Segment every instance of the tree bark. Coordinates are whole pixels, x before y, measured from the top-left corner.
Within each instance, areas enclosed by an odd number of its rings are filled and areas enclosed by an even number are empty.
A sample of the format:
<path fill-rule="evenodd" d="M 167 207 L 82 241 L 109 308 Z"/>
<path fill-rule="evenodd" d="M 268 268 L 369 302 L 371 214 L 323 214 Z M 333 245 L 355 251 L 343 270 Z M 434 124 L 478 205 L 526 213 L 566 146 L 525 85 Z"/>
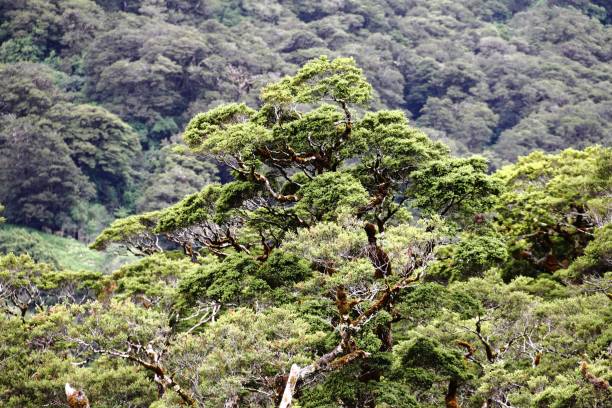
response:
<path fill-rule="evenodd" d="M 448 390 L 445 398 L 446 408 L 460 408 L 460 407 L 457 400 L 457 393 L 458 383 L 456 379 L 455 378 L 451 378 L 449 382 Z"/>
<path fill-rule="evenodd" d="M 288 408 L 291 406 L 293 394 L 294 394 L 296 385 L 300 375 L 300 368 L 297 364 L 293 364 L 291 368 L 281 402 L 278 408 Z"/>

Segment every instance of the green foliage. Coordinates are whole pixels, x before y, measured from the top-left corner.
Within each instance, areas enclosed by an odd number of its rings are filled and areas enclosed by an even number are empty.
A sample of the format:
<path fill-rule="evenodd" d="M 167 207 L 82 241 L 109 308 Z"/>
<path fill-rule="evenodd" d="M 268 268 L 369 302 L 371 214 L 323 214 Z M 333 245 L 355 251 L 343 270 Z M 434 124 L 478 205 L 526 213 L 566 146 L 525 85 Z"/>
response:
<path fill-rule="evenodd" d="M 398 360 L 395 370 L 400 371 L 406 369 L 408 375 L 421 375 L 420 369 L 426 370 L 430 369 L 436 372 L 437 375 L 462 380 L 468 379 L 469 375 L 460 353 L 450 350 L 445 350 L 443 346 L 434 340 L 422 337 L 418 337 L 408 342 L 401 342 L 396 346 L 395 350 Z"/>
<path fill-rule="evenodd" d="M 289 285 L 293 282 L 300 282 L 306 280 L 312 273 L 307 262 L 296 256 L 280 251 L 273 251 L 266 261 L 259 268 L 257 272 L 258 277 L 264 280 L 271 288 L 275 288 L 286 285 Z"/>
<path fill-rule="evenodd" d="M 219 222 L 224 218 L 224 214 L 240 207 L 244 201 L 254 197 L 259 189 L 258 187 L 249 182 L 235 181 L 223 185 L 220 189 L 219 195 L 215 203 L 215 211 L 218 212 L 214 219 Z"/>
<path fill-rule="evenodd" d="M 500 196 L 500 200 L 496 209 L 499 214 L 499 224 L 500 232 L 509 238 L 509 251 L 513 256 L 514 262 L 507 264 L 508 278 L 520 273 L 530 275 L 539 272 L 554 272 L 568 267 L 584 250 L 596 231 L 603 226 L 602 220 L 608 219 L 610 210 L 609 199 L 606 195 L 610 188 L 609 149 L 596 146 L 580 151 L 569 149 L 557 155 L 548 155 L 538 152 L 521 159 L 517 164 L 503 169 L 495 176 L 506 186 L 506 192 Z"/>
<path fill-rule="evenodd" d="M 399 109 L 434 139 L 446 142 L 457 154 L 484 153 L 496 168 L 536 149 L 555 152 L 567 147 L 584 148 L 593 143 L 610 144 L 609 45 L 612 10 L 604 0 L 490 1 L 477 0 L 450 5 L 445 1 L 416 0 L 409 4 L 389 1 L 306 4 L 281 1 L 204 2 L 199 0 L 176 0 L 167 4 L 154 0 L 132 2 L 80 0 L 22 0 L 1 5 L 3 20 L 0 26 L 0 102 L 4 113 L 44 117 L 69 147 L 71 158 L 97 191 L 90 199 L 105 206 L 109 213 L 158 210 L 215 181 L 216 168 L 209 162 L 170 159 L 162 147 L 199 111 L 224 115 L 220 110 L 243 109 L 246 117 L 254 113 L 237 101 L 253 106 L 261 99 L 265 106 L 250 122 L 237 114 L 237 122 L 222 131 L 189 128 L 187 140 L 199 146 L 205 133 L 208 141 L 201 151 L 241 150 L 247 163 L 252 151 L 271 138 L 266 122 L 275 116 L 292 119 L 285 126 L 295 128 L 291 146 L 304 152 L 309 133 L 319 133 L 313 142 L 331 146 L 343 133 L 337 126 L 343 115 L 342 106 L 315 107 L 302 124 L 291 113 L 294 105 L 336 101 L 366 107 Z M 389 129 L 372 131 L 350 150 L 364 153 L 363 163 L 370 165 L 380 150 L 385 170 L 405 174 L 406 166 L 420 165 L 421 142 L 430 143 L 414 128 L 415 140 L 399 142 L 391 133 L 399 128 L 388 123 Z M 358 178 L 370 193 L 380 182 L 367 179 L 363 171 Z M 141 158 L 134 131 L 138 129 L 146 156 Z M 76 221 L 70 216 L 61 222 L 67 226 Z M 302 66 L 295 76 L 285 76 Z M 354 136 L 360 134 L 356 120 Z"/>
<path fill-rule="evenodd" d="M 420 350 L 419 355 L 426 355 L 436 348 L 435 344 L 440 343 L 467 356 L 464 360 L 465 372 L 470 377 L 462 386 L 464 390 L 473 389 L 475 394 L 463 401 L 470 406 L 478 406 L 488 399 L 504 399 L 516 406 L 539 406 L 532 403 L 537 400 L 553 402 L 558 394 L 559 404 L 569 395 L 576 395 L 575 403 L 586 407 L 606 397 L 579 372 L 579 364 L 581 360 L 589 361 L 590 372 L 602 379 L 609 375 L 609 365 L 606 370 L 600 365 L 606 360 L 601 354 L 609 337 L 609 330 L 604 326 L 609 317 L 607 311 L 600 315 L 598 310 L 608 309 L 608 302 L 603 294 L 584 296 L 579 294 L 580 287 L 567 287 L 562 298 L 546 300 L 538 294 L 530 293 L 534 279 L 521 277 L 508 284 L 504 284 L 497 274 L 492 273 L 483 278 L 472 278 L 468 282 L 451 284 L 446 289 L 449 293 L 464 292 L 484 306 L 475 316 L 458 314 L 443 303 L 429 319 L 420 321 L 414 328 L 429 344 L 425 351 Z M 433 386 L 430 395 L 439 379 L 429 371 L 407 369 L 401 372 L 414 377 L 411 385 Z M 552 286 L 548 286 L 542 295 L 550 296 Z M 440 402 L 444 389 L 443 385 L 437 394 Z M 490 347 L 491 353 L 486 353 L 485 344 Z M 520 333 L 527 330 L 527 338 Z M 585 353 L 580 356 L 579 349 Z M 420 361 L 413 364 L 420 366 Z"/>
<path fill-rule="evenodd" d="M 90 242 L 108 225 L 112 222 L 113 216 L 102 204 L 79 202 L 76 206 L 71 209 L 70 220 L 63 225 L 64 234 L 72 236 L 81 241 Z"/>
<path fill-rule="evenodd" d="M 361 69 L 357 68 L 355 62 L 352 58 L 338 58 L 331 60 L 324 56 L 317 59 L 310 61 L 301 68 L 295 76 L 283 80 L 273 85 L 264 88 L 262 92 L 262 98 L 264 102 L 273 105 L 285 105 L 293 103 L 310 103 L 322 100 L 329 99 L 346 103 L 362 104 L 370 100 L 372 90 L 370 85 L 366 80 Z"/>
<path fill-rule="evenodd" d="M 318 176 L 297 192 L 302 197 L 295 208 L 298 215 L 303 218 L 312 222 L 319 221 L 330 221 L 335 219 L 341 211 L 352 211 L 368 203 L 368 195 L 366 190 L 357 179 L 347 173 L 341 172 L 329 172 Z"/>
<path fill-rule="evenodd" d="M 486 173 L 487 169 L 487 163 L 483 158 L 475 157 L 468 159 L 450 159 L 432 162 L 430 165 L 414 174 L 415 182 L 415 201 L 417 206 L 445 215 L 452 210 L 469 215 L 485 211 L 492 205 L 492 198 L 500 193 L 502 189 L 499 183 L 489 178 Z"/>
<path fill-rule="evenodd" d="M 278 1 L 258 2 L 198 2 L 182 0 L 163 5 L 150 0 L 124 4 L 118 1 L 89 1 L 31 0 L 4 5 L 6 20 L 2 26 L 2 37 L 11 61 L 29 59 L 33 48 L 43 56 L 61 55 L 60 68 L 68 73 L 85 74 L 88 97 L 112 107 L 124 119 L 145 122 L 152 140 L 172 130 L 171 119 L 180 127 L 188 117 L 189 104 L 203 103 L 206 108 L 245 97 L 253 101 L 257 97 L 250 84 L 260 85 L 282 75 L 311 58 L 326 53 L 331 59 L 311 63 L 294 85 L 296 97 L 300 82 L 325 71 L 325 77 L 316 90 L 344 89 L 334 73 L 352 73 L 348 59 L 333 62 L 332 56 L 352 55 L 364 69 L 382 103 L 391 108 L 408 108 L 423 126 L 433 127 L 445 137 L 452 137 L 477 152 L 496 142 L 499 135 L 507 131 L 493 151 L 505 160 L 525 152 L 523 144 L 539 143 L 532 138 L 513 137 L 515 124 L 524 129 L 534 117 L 555 116 L 553 107 L 566 107 L 571 120 L 598 123 L 595 115 L 587 120 L 575 110 L 590 99 L 601 109 L 606 109 L 609 98 L 600 94 L 610 73 L 601 67 L 610 56 L 606 47 L 611 10 L 604 1 L 473 1 L 449 6 L 443 1 L 417 1 L 412 5 L 390 2 L 336 4 L 332 2 L 316 5 Z M 555 145 L 559 148 L 574 142 L 572 135 L 562 133 Z M 365 97 L 370 89 L 356 87 L 354 96 Z M 546 27 L 547 36 L 532 27 Z M 605 141 L 606 133 L 599 133 L 597 142 Z M 569 32 L 557 27 L 573 27 Z M 149 41 L 155 33 L 157 41 Z"/>
<path fill-rule="evenodd" d="M 48 111 L 48 116 L 52 123 L 55 131 L 62 136 L 71 151 L 71 156 L 74 162 L 96 187 L 99 195 L 98 200 L 112 207 L 116 207 L 120 205 L 122 197 L 132 180 L 131 167 L 133 161 L 139 152 L 140 148 L 137 134 L 126 124 L 121 119 L 102 108 L 90 105 L 57 104 Z"/>
<path fill-rule="evenodd" d="M 88 368 L 79 370 L 76 374 L 69 372 L 66 381 L 75 383 L 87 390 L 88 399 L 95 400 L 100 407 L 110 407 L 130 405 L 134 407 L 148 407 L 156 398 L 157 391 L 152 381 L 139 369 L 114 359 L 100 358 Z"/>
<path fill-rule="evenodd" d="M 460 236 L 459 242 L 442 247 L 438 249 L 438 257 L 439 261 L 433 266 L 431 275 L 433 279 L 441 279 L 445 281 L 451 281 L 459 279 L 465 279 L 475 276 L 481 276 L 490 268 L 503 264 L 508 259 L 508 251 L 503 237 L 487 234 L 483 231 L 477 231 L 470 233 L 465 233 Z"/>
<path fill-rule="evenodd" d="M 70 210 L 81 200 L 91 197 L 93 192 L 91 186 L 71 159 L 69 148 L 57 133 L 50 131 L 43 125 L 36 124 L 25 118 L 16 119 L 12 118 L 4 122 L 0 131 L 0 198 L 6 204 L 6 215 L 11 222 L 24 224 L 39 228 L 46 227 L 57 230 L 70 215 Z"/>
<path fill-rule="evenodd" d="M 70 318 L 80 321 L 81 325 L 71 325 L 60 329 L 66 332 L 69 338 L 78 338 L 84 341 L 95 341 L 97 347 L 111 349 L 115 347 L 121 347 L 128 339 L 135 343 L 146 343 L 152 341 L 162 341 L 155 337 L 166 329 L 166 317 L 161 311 L 150 308 L 142 308 L 135 304 L 125 300 L 112 299 L 108 302 L 92 302 L 70 308 Z M 97 317 L 103 313 L 103 320 Z"/>
<path fill-rule="evenodd" d="M 44 338 L 29 332 L 15 319 L 1 321 L 2 341 L 0 348 L 4 356 L 10 354 L 11 358 L 2 360 L 5 375 L 0 379 L 0 386 L 4 391 L 0 397 L 0 401 L 4 407 L 16 408 L 20 407 L 33 408 L 52 403 L 63 404 L 65 400 L 63 393 L 64 383 L 69 382 L 87 390 L 89 398 L 96 401 L 97 406 L 106 408 L 130 404 L 134 407 L 145 408 L 155 399 L 156 391 L 151 381 L 140 371 L 121 362 L 105 360 L 98 361 L 87 367 L 76 367 L 61 357 L 67 350 L 61 347 L 35 344 L 37 340 L 44 340 Z M 29 327 L 34 329 L 41 323 L 33 324 Z M 29 347 L 22 346 L 29 342 Z"/>
<path fill-rule="evenodd" d="M 143 236 L 143 230 L 124 228 L 118 224 L 110 228 L 116 231 L 124 229 L 113 241 L 135 246 L 134 237 L 138 251 L 146 253 L 162 250 L 151 233 L 158 234 L 179 245 L 195 260 L 203 249 L 222 257 L 229 255 L 227 249 L 248 253 L 262 242 L 261 256 L 264 260 L 272 249 L 280 245 L 284 234 L 299 227 L 342 218 L 349 214 L 375 220 L 382 233 L 385 223 L 396 223 L 409 218 L 409 209 L 417 207 L 427 215 L 437 211 L 461 218 L 476 211 L 483 211 L 491 205 L 489 196 L 499 193 L 499 186 L 486 174 L 487 166 L 483 158 L 449 159 L 447 150 L 442 144 L 433 142 L 423 133 L 408 126 L 405 116 L 397 111 L 364 114 L 363 119 L 353 118 L 352 104 L 365 102 L 367 83 L 351 59 L 329 60 L 323 57 L 308 64 L 293 77 L 286 77 L 264 89 L 264 103 L 258 111 L 237 103 L 221 105 L 207 112 L 196 115 L 188 125 L 184 136 L 188 146 L 196 153 L 206 153 L 227 164 L 237 180 L 222 186 L 208 186 L 155 216 L 160 218 Z M 278 206 L 268 200 L 295 204 Z M 295 102 L 310 102 L 312 106 L 300 106 Z M 281 101 L 280 94 L 289 95 L 289 100 Z M 265 94 L 278 95 L 266 101 Z M 327 104 L 330 94 L 335 105 Z M 105 248 L 94 242 L 96 248 Z M 475 196 L 482 199 L 476 204 Z"/>
<path fill-rule="evenodd" d="M 341 266 L 351 261 L 352 256 L 356 256 L 367 243 L 367 239 L 357 224 L 340 225 L 332 222 L 322 222 L 314 225 L 312 227 L 300 229 L 297 234 L 290 235 L 283 247 L 284 250 L 302 258 L 324 269 L 326 266 L 335 267 Z"/>
<path fill-rule="evenodd" d="M 204 298 L 223 303 L 235 301 L 240 304 L 252 302 L 258 296 L 270 289 L 267 283 L 262 279 L 256 277 L 258 265 L 249 257 L 242 255 L 233 255 L 220 262 L 211 262 L 192 272 L 181 283 L 180 291 L 188 303 L 195 303 L 196 299 Z"/>
<path fill-rule="evenodd" d="M 193 149 L 197 148 L 201 146 L 205 149 L 216 149 L 216 152 L 224 151 L 223 138 L 225 127 L 245 122 L 254 114 L 253 110 L 249 108 L 244 104 L 230 104 L 221 106 L 205 113 L 201 113 L 195 116 L 189 123 L 183 136 L 188 146 Z M 227 141 L 232 144 L 241 144 L 240 139 Z"/>
<path fill-rule="evenodd" d="M 403 177 L 408 172 L 431 160 L 441 159 L 447 156 L 448 151 L 446 147 L 440 143 L 432 142 L 427 135 L 418 129 L 410 126 L 404 113 L 400 111 L 367 112 L 357 124 L 355 134 L 355 139 L 352 144 L 353 154 L 362 156 L 362 166 L 379 166 L 387 172 L 399 178 Z"/>
<path fill-rule="evenodd" d="M 432 283 L 426 283 L 416 287 L 402 299 L 399 308 L 399 312 L 405 316 L 410 325 L 415 326 L 424 324 L 448 312 L 453 312 L 460 316 L 464 319 L 468 319 L 476 316 L 482 312 L 482 306 L 478 300 L 474 298 L 468 293 L 464 291 L 456 289 L 450 290 L 440 284 Z"/>
<path fill-rule="evenodd" d="M 151 134 L 155 137 L 160 139 L 164 137 L 170 136 L 177 133 L 179 129 L 175 121 L 171 118 L 162 118 L 156 121 L 151 130 Z"/>
<path fill-rule="evenodd" d="M 206 187 L 200 192 L 189 195 L 182 200 L 177 204 L 163 211 L 157 224 L 157 230 L 162 231 L 169 231 L 186 227 L 190 225 L 205 221 L 210 219 L 216 203 L 222 192 L 231 187 L 223 187 L 215 184 Z"/>
<path fill-rule="evenodd" d="M 53 104 L 62 100 L 68 96 L 62 93 L 57 85 L 58 76 L 65 76 L 55 72 L 50 68 L 44 65 L 23 62 L 14 64 L 0 64 L 0 82 L 4 91 L 0 97 L 3 108 L 3 114 L 13 114 L 18 116 L 35 115 L 43 115 Z"/>
<path fill-rule="evenodd" d="M 423 126 L 430 127 L 443 132 L 448 135 L 464 144 L 470 151 L 478 151 L 479 147 L 491 144 L 494 138 L 494 131 L 498 125 L 499 115 L 492 111 L 490 107 L 485 103 L 478 101 L 474 101 L 467 98 L 456 104 L 451 98 L 440 99 L 433 96 L 428 98 L 426 106 L 421 110 L 422 114 L 419 118 L 419 123 Z"/>
<path fill-rule="evenodd" d="M 121 245 L 143 258 L 126 266 L 114 255 L 92 255 L 74 241 L 8 226 L 0 230 L 0 250 L 30 253 L 0 257 L 0 406 L 29 407 L 66 405 L 62 390 L 65 381 L 83 389 L 94 407 L 277 406 L 293 363 L 302 370 L 293 406 L 442 407 L 455 391 L 460 406 L 606 406 L 610 380 L 610 187 L 612 158 L 609 146 L 610 122 L 610 9 L 606 2 L 509 0 L 454 2 L 444 1 L 207 1 L 25 0 L 0 4 L 0 109 L 0 196 L 8 220 L 88 240 L 117 217 L 91 245 L 99 251 Z M 557 152 L 570 145 L 580 149 L 551 154 L 536 152 L 491 175 L 481 152 L 498 167 L 535 148 Z M 184 147 L 175 134 L 187 123 Z M 466 157 L 455 159 L 441 140 Z"/>
<path fill-rule="evenodd" d="M 337 407 L 339 403 L 346 404 L 358 404 L 364 401 L 373 400 L 381 407 L 416 408 L 420 406 L 412 394 L 411 390 L 404 384 L 384 379 L 377 381 L 362 382 L 351 374 L 357 368 L 352 366 L 342 372 L 329 375 L 322 384 L 318 384 L 306 390 L 299 400 L 300 406 L 306 408 L 324 407 L 328 408 Z"/>
<path fill-rule="evenodd" d="M 117 220 L 101 233 L 90 246 L 90 248 L 100 250 L 108 248 L 109 245 L 117 243 L 126 243 L 131 248 L 145 252 L 155 252 L 157 249 L 157 240 L 153 235 L 152 231 L 156 224 L 160 212 L 151 212 L 132 216 Z"/>
<path fill-rule="evenodd" d="M 203 335 L 196 337 L 182 336 L 175 347 L 175 359 L 171 364 L 179 364 L 193 353 L 197 356 L 196 362 L 201 378 L 198 390 L 203 400 L 202 406 L 214 407 L 235 396 L 249 406 L 265 406 L 274 405 L 271 396 L 249 390 L 249 384 L 255 383 L 260 379 L 274 374 L 288 366 L 292 362 L 299 363 L 307 361 L 309 352 L 304 352 L 321 339 L 322 333 L 312 331 L 306 321 L 294 313 L 280 308 L 272 308 L 264 313 L 257 313 L 245 308 L 239 308 L 221 317 Z"/>
<path fill-rule="evenodd" d="M 146 307 L 158 307 L 168 310 L 176 300 L 178 283 L 187 275 L 197 273 L 198 266 L 186 259 L 174 260 L 162 254 L 144 258 L 136 262 L 124 265 L 105 278 L 105 285 L 118 299 L 131 299 L 134 303 L 146 305 Z"/>
<path fill-rule="evenodd" d="M 109 207 L 116 208 L 125 202 L 124 195 L 130 186 L 134 175 L 133 162 L 139 153 L 140 147 L 136 133 L 119 118 L 103 108 L 70 102 L 75 98 L 66 90 L 65 77 L 40 64 L 18 64 L 3 65 L 0 69 L 0 81 L 7 86 L 2 101 L 7 116 L 2 131 L 4 155 L 0 164 L 35 179 L 25 181 L 25 190 L 10 187 L 8 191 L 18 195 L 6 199 L 10 213 L 16 206 L 20 209 L 14 221 L 38 228 L 47 227 L 55 230 L 71 228 L 71 221 L 78 222 L 72 211 L 78 206 L 86 205 L 87 201 L 94 198 Z M 25 154 L 31 158 L 31 162 L 18 159 Z M 54 220 L 50 220 L 49 211 L 59 216 Z M 19 69 L 19 81 L 12 78 Z M 53 155 L 45 153 L 49 149 L 53 151 Z M 34 202 L 26 206 L 27 201 Z M 58 181 L 64 185 L 57 186 Z M 97 194 L 93 194 L 94 187 Z"/>
<path fill-rule="evenodd" d="M 578 279 L 591 275 L 603 276 L 606 273 L 612 271 L 612 224 L 607 224 L 601 228 L 596 229 L 594 235 L 593 240 L 588 243 L 584 250 L 584 254 L 576 259 L 567 270 L 559 270 L 554 274 L 563 278 Z"/>
<path fill-rule="evenodd" d="M 79 272 L 56 270 L 50 265 L 33 261 L 27 254 L 16 256 L 11 253 L 5 256 L 0 257 L 0 284 L 2 288 L 0 295 L 0 310 L 7 315 L 19 316 L 24 322 L 29 312 L 43 312 L 56 303 L 76 302 L 79 298 L 81 302 L 95 297 L 101 287 L 99 282 L 102 273 L 85 271 Z"/>
<path fill-rule="evenodd" d="M 159 210 L 177 202 L 187 195 L 200 190 L 206 185 L 217 181 L 217 168 L 213 164 L 200 160 L 194 155 L 183 152 L 175 151 L 175 146 L 170 144 L 159 149 L 147 152 L 144 159 L 147 164 L 145 180 L 138 188 L 135 202 L 137 212 L 141 212 Z"/>
<path fill-rule="evenodd" d="M 42 59 L 43 51 L 33 43 L 31 36 L 27 36 L 23 37 L 10 39 L 4 42 L 0 46 L 0 63 L 34 62 L 38 62 Z"/>

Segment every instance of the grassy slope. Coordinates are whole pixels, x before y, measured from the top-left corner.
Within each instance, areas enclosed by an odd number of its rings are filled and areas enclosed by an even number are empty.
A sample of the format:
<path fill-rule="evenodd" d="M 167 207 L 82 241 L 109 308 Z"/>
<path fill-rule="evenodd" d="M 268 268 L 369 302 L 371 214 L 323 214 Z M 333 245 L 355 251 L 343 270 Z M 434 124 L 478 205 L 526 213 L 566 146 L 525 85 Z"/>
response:
<path fill-rule="evenodd" d="M 0 241 L 6 241 L 13 238 L 17 241 L 23 241 L 25 237 L 28 241 L 35 244 L 35 249 L 39 254 L 43 253 L 56 260 L 57 264 L 63 269 L 101 271 L 106 271 L 114 269 L 121 264 L 129 260 L 132 257 L 120 256 L 94 251 L 88 248 L 86 244 L 71 238 L 62 237 L 27 228 L 11 225 L 2 225 L 0 228 Z M 11 246 L 0 243 L 0 252 L 2 246 Z"/>

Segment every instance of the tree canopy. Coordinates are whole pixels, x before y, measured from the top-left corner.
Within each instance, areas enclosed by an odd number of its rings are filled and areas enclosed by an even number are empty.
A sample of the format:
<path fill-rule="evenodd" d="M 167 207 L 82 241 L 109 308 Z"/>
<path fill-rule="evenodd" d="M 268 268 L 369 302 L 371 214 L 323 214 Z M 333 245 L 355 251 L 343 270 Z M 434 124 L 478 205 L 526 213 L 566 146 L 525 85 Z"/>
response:
<path fill-rule="evenodd" d="M 142 258 L 105 275 L 65 271 L 12 255 L 3 258 L 4 308 L 9 339 L 6 347 L 29 341 L 29 352 L 11 358 L 14 379 L 28 377 L 33 356 L 49 359 L 35 375 L 47 379 L 44 390 L 35 395 L 36 383 L 25 383 L 5 382 L 6 395 L 29 395 L 28 400 L 2 397 L 7 406 L 32 406 L 57 399 L 61 381 L 80 387 L 92 403 L 106 407 L 125 400 L 136 406 L 172 407 L 179 406 L 387 406 L 392 407 L 467 406 L 602 406 L 608 398 L 611 371 L 608 363 L 610 280 L 609 232 L 610 218 L 610 149 L 598 146 L 581 151 L 568 149 L 557 155 L 534 153 L 491 175 L 483 157 L 454 158 L 444 144 L 432 141 L 399 111 L 366 111 L 372 89 L 353 59 L 320 57 L 264 88 L 259 107 L 230 103 L 193 116 L 183 135 L 189 150 L 229 166 L 233 180 L 224 184 L 211 183 L 171 206 L 117 220 L 91 244 L 98 250 L 124 247 Z"/>

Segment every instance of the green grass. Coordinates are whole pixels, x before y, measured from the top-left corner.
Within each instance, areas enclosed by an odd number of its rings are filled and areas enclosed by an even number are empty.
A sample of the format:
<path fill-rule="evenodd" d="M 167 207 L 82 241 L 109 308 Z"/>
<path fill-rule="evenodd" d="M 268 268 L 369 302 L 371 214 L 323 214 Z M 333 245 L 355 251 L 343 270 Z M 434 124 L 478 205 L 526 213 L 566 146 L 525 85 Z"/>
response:
<path fill-rule="evenodd" d="M 110 271 L 124 263 L 133 259 L 133 257 L 95 251 L 88 248 L 86 244 L 71 238 L 62 237 L 28 228 L 5 224 L 0 227 L 0 253 L 29 253 L 36 261 L 48 262 L 62 269 L 100 271 Z"/>

